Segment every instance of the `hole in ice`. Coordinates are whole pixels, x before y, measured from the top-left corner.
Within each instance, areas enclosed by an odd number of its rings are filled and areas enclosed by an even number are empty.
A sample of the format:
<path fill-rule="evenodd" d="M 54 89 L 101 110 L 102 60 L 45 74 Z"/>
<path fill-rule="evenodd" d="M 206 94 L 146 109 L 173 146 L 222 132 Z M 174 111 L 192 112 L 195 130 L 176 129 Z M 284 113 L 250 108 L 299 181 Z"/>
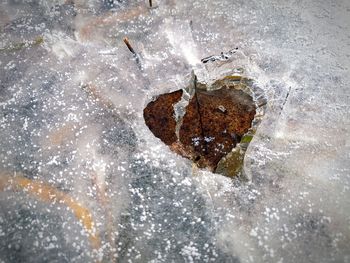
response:
<path fill-rule="evenodd" d="M 258 105 L 253 98 L 249 84 L 250 80 L 237 76 L 228 76 L 215 82 L 211 86 L 197 82 L 195 75 L 194 80 L 187 88 L 159 95 L 147 105 L 143 112 L 146 124 L 153 134 L 167 145 L 175 152 L 191 160 L 200 168 L 205 168 L 211 171 L 228 176 L 238 175 L 241 171 L 245 151 L 253 135 L 252 123 L 256 115 Z"/>

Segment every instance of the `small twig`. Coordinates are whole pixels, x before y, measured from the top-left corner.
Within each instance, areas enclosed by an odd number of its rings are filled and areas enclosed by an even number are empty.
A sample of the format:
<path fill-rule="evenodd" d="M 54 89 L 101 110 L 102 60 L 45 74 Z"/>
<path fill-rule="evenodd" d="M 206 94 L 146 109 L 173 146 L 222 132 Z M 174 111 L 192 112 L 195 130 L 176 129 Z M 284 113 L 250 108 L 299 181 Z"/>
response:
<path fill-rule="evenodd" d="M 149 0 L 149 4 L 152 9 L 153 5 L 152 0 Z"/>
<path fill-rule="evenodd" d="M 265 102 L 267 101 L 263 102 L 257 106 L 259 108 L 264 106 L 267 105 L 267 102 Z"/>
<path fill-rule="evenodd" d="M 126 36 L 123 40 L 126 45 L 131 53 L 132 53 L 137 65 L 142 72 L 143 68 L 141 61 L 141 58 L 139 54 L 134 50 L 129 41 L 127 37 Z"/>
<path fill-rule="evenodd" d="M 201 58 L 201 62 L 205 64 L 205 63 L 217 61 L 225 61 L 229 59 L 230 59 L 231 56 L 237 52 L 238 48 L 237 47 L 233 49 L 225 53 L 226 52 L 221 52 L 221 54 L 219 55 L 214 55 L 206 57 L 202 59 Z"/>
<path fill-rule="evenodd" d="M 189 24 L 192 35 L 193 33 L 193 22 L 194 21 L 190 20 Z"/>
<path fill-rule="evenodd" d="M 289 96 L 291 90 L 291 86 L 290 86 L 285 98 L 283 103 L 282 106 L 283 108 L 286 103 Z"/>
<path fill-rule="evenodd" d="M 130 52 L 131 52 L 136 56 L 137 55 L 135 51 L 131 45 L 127 37 L 126 36 L 123 40 L 126 45 L 128 48 Z"/>
<path fill-rule="evenodd" d="M 279 115 L 281 115 L 287 101 L 291 91 L 291 86 L 290 86 L 288 91 L 285 97 L 281 107 L 281 111 L 280 111 Z"/>

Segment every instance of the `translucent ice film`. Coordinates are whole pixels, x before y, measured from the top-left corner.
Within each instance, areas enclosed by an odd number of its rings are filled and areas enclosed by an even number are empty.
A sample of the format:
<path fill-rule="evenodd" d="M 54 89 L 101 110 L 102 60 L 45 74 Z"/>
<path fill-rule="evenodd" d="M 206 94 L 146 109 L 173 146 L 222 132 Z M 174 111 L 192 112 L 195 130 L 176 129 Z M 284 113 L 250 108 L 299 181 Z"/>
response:
<path fill-rule="evenodd" d="M 151 1 L 103 0 L 0 0 L 0 262 L 281 262 L 350 262 L 350 1 L 346 0 L 250 0 L 155 0 Z M 234 145 L 246 145 L 238 174 L 229 177 L 195 165 L 191 159 L 180 156 L 153 134 L 145 123 L 143 112 L 146 106 L 158 96 L 191 87 L 194 75 L 209 88 L 216 81 L 229 76 L 234 81 L 242 78 L 248 80 L 247 89 L 257 106 L 254 132 L 235 141 Z M 185 115 L 183 104 L 194 94 L 183 92 L 179 104 L 174 105 L 174 119 Z M 217 109 L 224 114 L 227 109 L 219 104 Z M 203 140 L 209 142 L 215 138 L 203 136 Z"/>

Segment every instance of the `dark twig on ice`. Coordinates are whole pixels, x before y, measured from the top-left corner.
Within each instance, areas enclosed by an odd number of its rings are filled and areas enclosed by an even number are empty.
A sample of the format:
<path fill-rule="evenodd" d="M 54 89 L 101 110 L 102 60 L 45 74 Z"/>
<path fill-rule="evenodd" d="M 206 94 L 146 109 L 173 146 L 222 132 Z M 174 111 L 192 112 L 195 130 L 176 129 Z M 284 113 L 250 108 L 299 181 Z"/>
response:
<path fill-rule="evenodd" d="M 203 141 L 204 147 L 204 154 L 207 154 L 208 152 L 207 143 L 205 139 L 205 136 L 203 126 L 202 116 L 201 114 L 199 101 L 197 93 L 197 77 L 198 76 L 194 75 L 194 94 L 196 102 L 197 109 L 199 117 L 199 120 L 201 132 L 201 136 Z"/>
<path fill-rule="evenodd" d="M 127 37 L 126 36 L 123 40 L 127 47 L 128 47 L 129 51 L 133 53 L 135 56 L 136 54 L 136 53 L 132 46 L 131 45 Z"/>
<path fill-rule="evenodd" d="M 134 50 L 129 41 L 127 37 L 126 36 L 123 40 L 125 44 L 129 50 L 133 55 L 133 57 L 134 57 L 137 64 L 141 71 L 142 69 L 141 59 L 138 53 Z"/>
<path fill-rule="evenodd" d="M 194 32 L 193 27 L 193 22 L 194 21 L 190 20 L 189 24 L 192 36 L 193 36 L 193 30 Z"/>
<path fill-rule="evenodd" d="M 223 52 L 222 51 L 220 55 L 215 55 L 203 58 L 202 60 L 201 58 L 201 62 L 204 63 L 212 62 L 217 61 L 223 61 L 227 60 L 234 54 L 235 54 L 238 49 L 239 48 L 235 48 L 225 53 Z"/>
<path fill-rule="evenodd" d="M 149 0 L 149 4 L 152 9 L 153 5 L 152 0 Z"/>
<path fill-rule="evenodd" d="M 285 105 L 287 101 L 291 91 L 291 86 L 290 86 L 286 95 L 282 104 L 280 114 L 278 115 L 281 115 Z"/>

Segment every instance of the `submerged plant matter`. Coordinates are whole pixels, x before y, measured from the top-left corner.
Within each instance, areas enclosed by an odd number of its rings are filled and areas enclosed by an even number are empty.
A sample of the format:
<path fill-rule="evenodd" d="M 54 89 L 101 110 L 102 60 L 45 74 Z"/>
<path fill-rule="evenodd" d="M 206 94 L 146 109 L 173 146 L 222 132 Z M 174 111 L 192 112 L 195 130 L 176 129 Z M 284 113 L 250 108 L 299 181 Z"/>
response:
<path fill-rule="evenodd" d="M 150 102 L 144 110 L 144 118 L 147 125 L 154 135 L 160 139 L 174 151 L 183 156 L 192 160 L 199 168 L 208 168 L 212 171 L 215 171 L 220 160 L 228 154 L 240 142 L 242 137 L 251 127 L 256 111 L 256 107 L 252 97 L 241 89 L 240 81 L 237 83 L 231 80 L 241 80 L 238 76 L 234 77 L 230 77 L 220 80 L 209 86 L 197 82 L 197 78 L 195 75 L 192 82 L 185 90 L 179 90 L 158 96 L 155 100 Z M 185 114 L 176 120 L 175 108 L 181 99 L 185 100 L 183 93 L 189 93 L 190 97 L 184 109 Z M 228 173 L 232 176 L 232 171 Z M 229 174 L 223 171 L 224 174 Z"/>

